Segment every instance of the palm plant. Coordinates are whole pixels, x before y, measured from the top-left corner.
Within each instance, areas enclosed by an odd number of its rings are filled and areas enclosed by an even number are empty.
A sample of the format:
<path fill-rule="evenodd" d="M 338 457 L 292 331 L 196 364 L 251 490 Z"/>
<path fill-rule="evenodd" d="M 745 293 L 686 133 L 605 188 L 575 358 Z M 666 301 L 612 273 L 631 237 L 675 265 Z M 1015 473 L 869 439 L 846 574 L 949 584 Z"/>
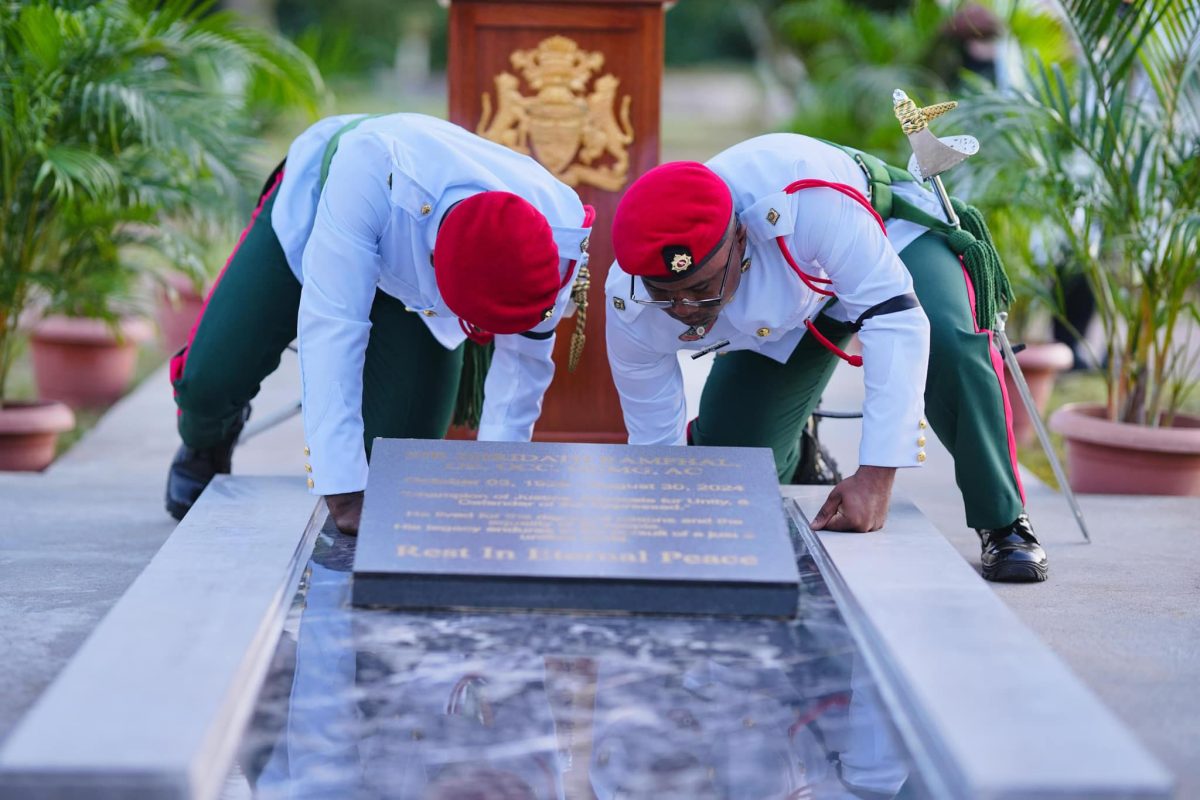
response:
<path fill-rule="evenodd" d="M 133 268 L 125 252 L 130 245 L 144 246 L 190 267 L 188 233 L 229 214 L 241 188 L 252 179 L 249 157 L 252 122 L 246 110 L 246 86 L 269 81 L 281 102 L 300 103 L 313 113 L 324 88 L 310 61 L 284 40 L 246 27 L 227 14 L 211 12 L 211 3 L 188 0 L 108 0 L 70 4 L 0 0 L 0 399 L 4 398 L 23 309 L 35 301 L 58 306 L 79 306 L 94 313 L 109 313 L 104 302 Z"/>
<path fill-rule="evenodd" d="M 1192 388 L 1200 351 L 1180 333 L 1184 321 L 1200 322 L 1197 288 L 1200 284 L 1200 10 L 1191 0 L 1061 0 L 1059 11 L 1076 44 L 1074 64 L 1031 58 L 1025 90 L 985 94 L 971 102 L 972 129 L 986 145 L 973 162 L 1018 205 L 1040 218 L 1064 243 L 1095 294 L 1106 343 L 1107 418 L 1114 421 L 1169 426 Z"/>

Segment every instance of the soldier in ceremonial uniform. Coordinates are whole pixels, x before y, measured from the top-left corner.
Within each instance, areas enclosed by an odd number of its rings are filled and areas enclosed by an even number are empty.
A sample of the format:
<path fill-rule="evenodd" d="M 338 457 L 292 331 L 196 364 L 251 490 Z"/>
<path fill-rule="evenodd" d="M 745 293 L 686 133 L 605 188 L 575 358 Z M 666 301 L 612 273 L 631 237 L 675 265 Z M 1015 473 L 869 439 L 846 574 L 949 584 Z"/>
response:
<path fill-rule="evenodd" d="M 934 196 L 905 173 L 864 155 L 797 134 L 770 134 L 735 145 L 704 164 L 683 162 L 662 165 L 641 177 L 627 192 L 614 217 L 613 235 L 617 264 L 608 274 L 607 348 L 631 443 L 766 446 L 774 450 L 780 481 L 790 482 L 799 460 L 799 435 L 840 357 L 862 368 L 866 390 L 858 471 L 836 486 L 814 520 L 815 529 L 870 531 L 883 526 L 896 468 L 918 466 L 925 460 L 927 419 L 952 454 L 969 524 L 980 534 L 984 578 L 1002 581 L 1038 581 L 1046 578 L 1046 558 L 1026 517 L 1000 357 L 980 310 L 1007 288 L 996 260 L 993 271 L 975 269 L 977 252 L 961 260 L 962 251 L 985 244 L 965 231 L 952 231 Z M 677 350 L 720 349 L 704 389 L 698 418 L 688 424 Z M 849 356 L 840 349 L 855 331 L 862 341 L 862 356 Z"/>
<path fill-rule="evenodd" d="M 291 144 L 286 160 L 269 179 L 252 218 L 216 284 L 185 348 L 171 360 L 182 445 L 171 467 L 167 487 L 167 510 L 180 519 L 215 473 L 229 472 L 232 450 L 261 381 L 278 366 L 281 353 L 298 334 L 308 483 L 311 492 L 324 496 L 340 530 L 356 533 L 373 437 L 439 438 L 445 433 L 460 393 L 460 375 L 481 381 L 486 369 L 486 396 L 479 418 L 480 440 L 529 441 L 553 372 L 554 329 L 570 302 L 573 282 L 584 266 L 593 210 L 535 161 L 438 119 L 412 114 L 341 116 L 318 121 Z M 464 340 L 495 345 L 491 364 L 464 363 Z"/>

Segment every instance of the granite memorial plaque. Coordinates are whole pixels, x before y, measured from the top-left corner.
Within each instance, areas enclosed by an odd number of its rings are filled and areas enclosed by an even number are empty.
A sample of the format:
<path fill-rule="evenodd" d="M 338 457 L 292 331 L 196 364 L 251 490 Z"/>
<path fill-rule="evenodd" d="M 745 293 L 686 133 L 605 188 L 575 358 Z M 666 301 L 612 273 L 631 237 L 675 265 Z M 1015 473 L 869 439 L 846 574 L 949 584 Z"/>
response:
<path fill-rule="evenodd" d="M 353 604 L 417 608 L 510 608 L 791 617 L 796 613 L 798 574 L 770 450 L 749 448 L 681 447 L 379 439 L 375 442 L 354 565 Z"/>

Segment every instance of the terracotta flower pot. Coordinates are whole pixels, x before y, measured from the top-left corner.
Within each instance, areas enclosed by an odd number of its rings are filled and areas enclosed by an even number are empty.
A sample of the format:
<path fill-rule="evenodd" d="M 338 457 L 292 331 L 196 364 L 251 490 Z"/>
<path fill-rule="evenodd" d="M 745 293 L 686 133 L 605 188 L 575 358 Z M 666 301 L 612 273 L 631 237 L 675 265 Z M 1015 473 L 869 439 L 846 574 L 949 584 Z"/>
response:
<path fill-rule="evenodd" d="M 160 287 L 157 298 L 156 309 L 156 318 L 159 329 L 159 339 L 164 352 L 174 353 L 186 344 L 192 327 L 203 309 L 205 299 L 204 295 L 196 291 L 190 279 L 180 273 L 167 276 L 165 288 Z"/>
<path fill-rule="evenodd" d="M 100 407 L 112 404 L 126 392 L 132 382 L 136 368 L 138 344 L 149 339 L 153 332 L 148 322 L 138 319 L 127 319 L 120 323 L 121 339 L 117 338 L 109 326 L 101 320 L 55 316 L 46 318 L 35 325 L 30 335 L 35 378 L 40 398 L 64 401 L 73 408 Z"/>
<path fill-rule="evenodd" d="M 60 433 L 73 429 L 76 419 L 70 408 L 59 402 L 42 401 L 38 402 L 16 402 L 0 404 L 0 470 L 11 471 L 40 471 L 50 464 L 54 457 L 57 437 Z"/>
<path fill-rule="evenodd" d="M 1200 418 L 1178 414 L 1173 427 L 1159 428 L 1107 421 L 1101 405 L 1080 403 L 1063 406 L 1051 416 L 1050 426 L 1066 438 L 1069 479 L 1072 488 L 1079 492 L 1095 493 L 1200 496 Z"/>
<path fill-rule="evenodd" d="M 1071 348 L 1063 343 L 1036 343 L 1027 345 L 1025 349 L 1015 354 L 1039 413 L 1044 413 L 1058 374 L 1071 368 L 1074 358 Z M 1020 396 L 1013 378 L 1005 368 L 1005 380 L 1013 417 L 1014 433 L 1018 444 L 1025 445 L 1033 441 L 1036 434 L 1027 409 Z"/>

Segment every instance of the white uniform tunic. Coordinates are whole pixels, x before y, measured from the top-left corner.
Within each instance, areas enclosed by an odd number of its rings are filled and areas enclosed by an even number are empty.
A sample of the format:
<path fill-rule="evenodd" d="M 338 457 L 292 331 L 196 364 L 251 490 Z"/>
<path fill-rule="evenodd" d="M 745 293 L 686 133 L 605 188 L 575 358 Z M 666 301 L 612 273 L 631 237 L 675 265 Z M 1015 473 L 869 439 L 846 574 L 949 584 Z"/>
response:
<path fill-rule="evenodd" d="M 437 288 L 431 257 L 440 220 L 453 203 L 485 190 L 507 191 L 522 197 L 543 213 L 552 227 L 561 258 L 560 272 L 565 282 L 555 304 L 553 316 L 535 327 L 536 332 L 553 331 L 568 305 L 573 276 L 566 278 L 571 262 L 586 263 L 584 209 L 576 193 L 532 160 L 444 121 L 415 114 L 393 114 L 364 121 L 341 138 L 323 188 L 319 180 L 326 143 L 354 116 L 331 117 L 312 126 L 292 143 L 271 220 L 293 272 L 303 284 L 298 323 L 305 431 L 315 494 L 327 495 L 363 490 L 367 475 L 362 416 L 363 367 L 370 328 L 369 316 L 377 288 L 398 299 L 423 319 L 433 336 L 449 350 L 465 340 L 456 315 L 445 304 Z M 553 337 L 541 340 L 509 334 L 495 337 L 495 353 L 487 379 L 479 436 L 480 440 L 529 441 L 553 372 Z M 394 380 L 420 382 L 421 376 L 397 375 Z"/>
<path fill-rule="evenodd" d="M 809 188 L 788 195 L 782 190 L 796 179 L 811 178 L 847 184 L 866 194 L 866 177 L 853 160 L 839 149 L 808 137 L 792 134 L 772 134 L 748 140 L 725 151 L 706 163 L 731 187 L 735 212 L 748 231 L 747 257 L 753 262 L 735 295 L 703 340 L 682 343 L 678 337 L 688 328 L 659 309 L 629 302 L 630 276 L 614 264 L 606 281 L 608 353 L 631 444 L 683 445 L 686 441 L 686 412 L 682 376 L 676 354 L 680 349 L 697 350 L 727 338 L 731 344 L 721 351 L 751 350 L 784 364 L 806 332 L 805 320 L 814 320 L 830 299 L 808 289 L 786 262 L 774 239 L 782 235 L 799 266 L 811 275 L 828 278 L 839 302 L 829 315 L 852 322 L 878 303 L 913 291 L 912 281 L 897 253 L 926 230 L 912 223 L 889 220 L 887 239 L 873 216 L 856 201 L 828 188 Z M 893 467 L 918 465 L 930 327 L 922 309 L 916 308 L 868 318 L 859 333 L 863 350 L 865 394 L 860 464 Z M 936 198 L 914 184 L 900 184 L 896 193 L 938 215 Z M 645 287 L 636 279 L 638 297 L 648 297 Z"/>

